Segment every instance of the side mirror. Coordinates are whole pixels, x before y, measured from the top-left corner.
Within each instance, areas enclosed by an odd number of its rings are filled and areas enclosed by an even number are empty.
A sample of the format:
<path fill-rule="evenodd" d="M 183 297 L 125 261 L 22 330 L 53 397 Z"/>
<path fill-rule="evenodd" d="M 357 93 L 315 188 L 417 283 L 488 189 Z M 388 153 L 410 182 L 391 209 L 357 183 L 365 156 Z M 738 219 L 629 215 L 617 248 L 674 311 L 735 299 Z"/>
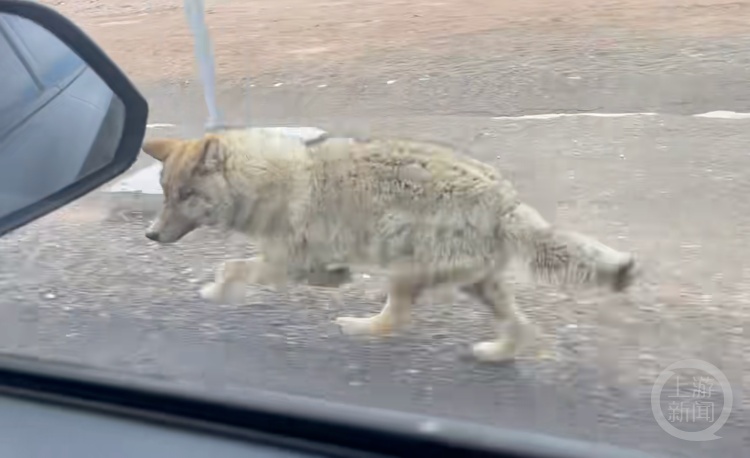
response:
<path fill-rule="evenodd" d="M 134 162 L 139 154 L 145 132 L 148 113 L 148 103 L 125 75 L 86 34 L 70 21 L 52 9 L 31 1 L 8 0 L 0 2 L 0 144 L 0 236 L 35 220 L 97 188 L 126 171 Z"/>

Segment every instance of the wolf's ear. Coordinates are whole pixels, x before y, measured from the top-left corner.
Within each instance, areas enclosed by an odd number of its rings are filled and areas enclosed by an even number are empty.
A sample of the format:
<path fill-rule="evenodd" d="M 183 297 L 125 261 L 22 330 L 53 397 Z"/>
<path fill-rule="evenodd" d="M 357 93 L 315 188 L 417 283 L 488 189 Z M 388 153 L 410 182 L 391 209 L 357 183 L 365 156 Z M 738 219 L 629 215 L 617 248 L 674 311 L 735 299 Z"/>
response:
<path fill-rule="evenodd" d="M 202 141 L 202 147 L 201 156 L 199 162 L 199 170 L 204 173 L 209 173 L 221 171 L 224 168 L 225 152 L 218 138 L 208 135 Z"/>
<path fill-rule="evenodd" d="M 173 151 L 177 149 L 176 146 L 179 140 L 169 139 L 153 139 L 143 143 L 142 149 L 145 153 L 161 162 L 165 161 Z"/>

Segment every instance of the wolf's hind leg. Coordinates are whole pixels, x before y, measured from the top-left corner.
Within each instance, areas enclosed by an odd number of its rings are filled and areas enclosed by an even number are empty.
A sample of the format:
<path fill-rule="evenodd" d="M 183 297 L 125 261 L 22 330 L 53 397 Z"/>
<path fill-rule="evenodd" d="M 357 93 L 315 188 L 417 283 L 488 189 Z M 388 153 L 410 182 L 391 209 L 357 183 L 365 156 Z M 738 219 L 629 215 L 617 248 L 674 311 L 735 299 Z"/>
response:
<path fill-rule="evenodd" d="M 480 342 L 474 345 L 472 349 L 476 359 L 483 362 L 501 362 L 513 359 L 533 338 L 534 331 L 532 326 L 516 305 L 513 291 L 501 273 L 494 272 L 477 282 L 460 287 L 461 291 L 478 300 L 489 308 L 493 315 L 493 325 L 498 336 L 495 340 Z"/>
<path fill-rule="evenodd" d="M 434 269 L 427 268 L 417 265 L 402 265 L 392 271 L 389 281 L 389 293 L 385 305 L 378 314 L 366 318 L 346 317 L 338 317 L 335 322 L 340 326 L 343 333 L 351 335 L 385 335 L 405 326 L 410 320 L 412 307 L 423 291 L 437 286 L 466 284 L 475 281 L 482 276 L 486 267 L 483 263 L 479 262 L 456 266 L 450 266 Z"/>

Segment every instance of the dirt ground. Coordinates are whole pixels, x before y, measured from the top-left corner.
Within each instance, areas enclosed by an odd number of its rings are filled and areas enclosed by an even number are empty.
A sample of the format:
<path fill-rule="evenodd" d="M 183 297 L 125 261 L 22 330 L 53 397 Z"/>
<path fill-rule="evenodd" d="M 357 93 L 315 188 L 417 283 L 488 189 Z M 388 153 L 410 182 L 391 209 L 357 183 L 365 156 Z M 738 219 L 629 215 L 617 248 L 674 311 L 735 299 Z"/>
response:
<path fill-rule="evenodd" d="M 617 31 L 625 31 L 631 35 L 666 38 L 731 36 L 745 34 L 750 28 L 746 19 L 750 13 L 750 1 L 704 0 L 509 0 L 281 0 L 206 0 L 207 18 L 215 48 L 219 78 L 225 81 L 258 76 L 266 72 L 278 71 L 291 64 L 307 64 L 324 61 L 341 65 L 374 51 L 404 49 L 438 49 L 446 37 L 502 29 L 513 31 L 517 39 L 506 44 L 520 51 L 537 46 L 534 37 L 553 36 L 560 40 L 575 38 L 579 42 L 594 32 L 611 31 L 611 39 L 597 38 L 594 47 L 617 47 Z M 71 18 L 88 32 L 138 84 L 191 79 L 195 76 L 193 43 L 181 0 L 43 0 Z"/>

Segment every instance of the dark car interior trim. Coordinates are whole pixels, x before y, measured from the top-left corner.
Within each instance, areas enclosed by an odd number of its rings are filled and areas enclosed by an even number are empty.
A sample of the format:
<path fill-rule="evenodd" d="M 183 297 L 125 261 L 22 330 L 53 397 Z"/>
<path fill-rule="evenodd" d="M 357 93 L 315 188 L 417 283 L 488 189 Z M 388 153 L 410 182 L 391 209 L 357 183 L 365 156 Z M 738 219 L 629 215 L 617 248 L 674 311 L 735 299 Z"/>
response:
<path fill-rule="evenodd" d="M 396 412 L 337 404 L 312 399 L 260 391 L 239 399 L 220 398 L 138 378 L 124 381 L 113 376 L 78 365 L 73 371 L 62 364 L 13 356 L 1 356 L 0 361 L 0 394 L 6 393 L 18 396 L 155 422 L 160 425 L 184 428 L 280 447 L 329 456 L 386 456 L 410 458 L 414 456 L 564 458 L 631 458 L 651 456 L 606 445 L 589 443 L 521 431 L 515 431 Z"/>

